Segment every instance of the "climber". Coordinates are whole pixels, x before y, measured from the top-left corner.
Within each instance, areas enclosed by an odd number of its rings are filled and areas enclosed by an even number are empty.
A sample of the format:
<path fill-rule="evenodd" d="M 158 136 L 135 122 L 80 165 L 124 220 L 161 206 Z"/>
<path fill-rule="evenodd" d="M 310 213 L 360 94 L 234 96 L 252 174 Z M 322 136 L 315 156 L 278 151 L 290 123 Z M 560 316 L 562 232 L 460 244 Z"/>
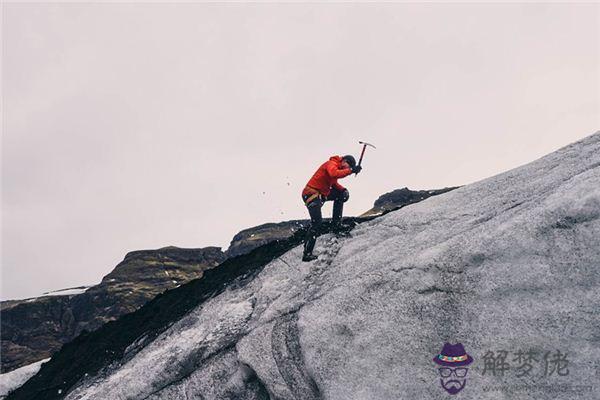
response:
<path fill-rule="evenodd" d="M 341 157 L 337 156 L 333 156 L 326 162 L 321 165 L 308 182 L 302 192 L 302 198 L 308 210 L 311 220 L 311 224 L 307 232 L 304 243 L 303 261 L 311 261 L 318 258 L 312 254 L 322 221 L 322 215 L 321 208 L 325 201 L 334 201 L 333 207 L 332 226 L 334 230 L 341 227 L 343 208 L 343 203 L 349 199 L 349 191 L 336 181 L 353 173 L 357 174 L 362 170 L 361 166 L 356 164 L 354 157 L 350 155 Z"/>

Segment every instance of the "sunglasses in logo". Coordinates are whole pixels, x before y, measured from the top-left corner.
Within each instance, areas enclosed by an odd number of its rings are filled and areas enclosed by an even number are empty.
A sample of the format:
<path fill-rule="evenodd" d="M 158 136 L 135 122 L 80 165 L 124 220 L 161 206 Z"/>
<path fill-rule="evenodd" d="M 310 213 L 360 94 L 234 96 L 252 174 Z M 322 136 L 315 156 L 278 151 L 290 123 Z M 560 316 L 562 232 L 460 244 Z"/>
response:
<path fill-rule="evenodd" d="M 468 369 L 469 368 L 439 368 L 439 372 L 441 376 L 445 378 L 449 377 L 454 373 L 457 377 L 461 377 L 461 378 L 466 376 Z"/>

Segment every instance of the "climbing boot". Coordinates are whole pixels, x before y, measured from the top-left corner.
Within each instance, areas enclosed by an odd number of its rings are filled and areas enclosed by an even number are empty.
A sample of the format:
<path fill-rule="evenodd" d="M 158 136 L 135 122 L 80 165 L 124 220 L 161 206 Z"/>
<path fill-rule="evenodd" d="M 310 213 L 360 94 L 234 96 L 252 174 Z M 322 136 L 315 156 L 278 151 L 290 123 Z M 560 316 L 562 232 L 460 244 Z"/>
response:
<path fill-rule="evenodd" d="M 318 257 L 312 254 L 304 254 L 302 260 L 304 262 L 309 262 L 314 260 L 318 258 Z"/>

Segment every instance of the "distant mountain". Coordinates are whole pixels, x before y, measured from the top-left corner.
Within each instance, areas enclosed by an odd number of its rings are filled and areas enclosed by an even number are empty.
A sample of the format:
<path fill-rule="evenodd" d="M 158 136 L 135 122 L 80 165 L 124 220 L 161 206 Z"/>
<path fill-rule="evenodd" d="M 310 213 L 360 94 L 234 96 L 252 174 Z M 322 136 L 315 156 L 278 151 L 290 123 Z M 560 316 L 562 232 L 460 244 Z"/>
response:
<path fill-rule="evenodd" d="M 133 251 L 127 254 L 124 260 L 97 285 L 88 288 L 82 287 L 53 292 L 33 299 L 4 301 L 0 303 L 1 321 L 1 367 L 3 373 L 48 357 L 83 331 L 93 331 L 105 323 L 137 309 L 158 294 L 200 277 L 205 271 L 218 265 L 227 257 L 218 247 L 209 247 L 197 249 L 185 249 L 174 247 L 167 247 L 156 250 Z"/>

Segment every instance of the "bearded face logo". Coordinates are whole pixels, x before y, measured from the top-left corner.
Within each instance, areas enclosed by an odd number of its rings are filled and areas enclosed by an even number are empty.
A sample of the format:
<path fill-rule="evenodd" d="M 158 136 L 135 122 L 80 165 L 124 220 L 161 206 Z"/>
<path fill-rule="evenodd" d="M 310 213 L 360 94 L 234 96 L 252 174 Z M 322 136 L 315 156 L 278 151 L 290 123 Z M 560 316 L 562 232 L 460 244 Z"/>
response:
<path fill-rule="evenodd" d="M 437 356 L 433 358 L 434 362 L 439 365 L 440 385 L 450 394 L 457 394 L 465 387 L 468 370 L 467 366 L 473 362 L 473 358 L 465 352 L 463 345 L 460 343 L 453 345 L 449 343 L 445 343 L 441 351 Z"/>

